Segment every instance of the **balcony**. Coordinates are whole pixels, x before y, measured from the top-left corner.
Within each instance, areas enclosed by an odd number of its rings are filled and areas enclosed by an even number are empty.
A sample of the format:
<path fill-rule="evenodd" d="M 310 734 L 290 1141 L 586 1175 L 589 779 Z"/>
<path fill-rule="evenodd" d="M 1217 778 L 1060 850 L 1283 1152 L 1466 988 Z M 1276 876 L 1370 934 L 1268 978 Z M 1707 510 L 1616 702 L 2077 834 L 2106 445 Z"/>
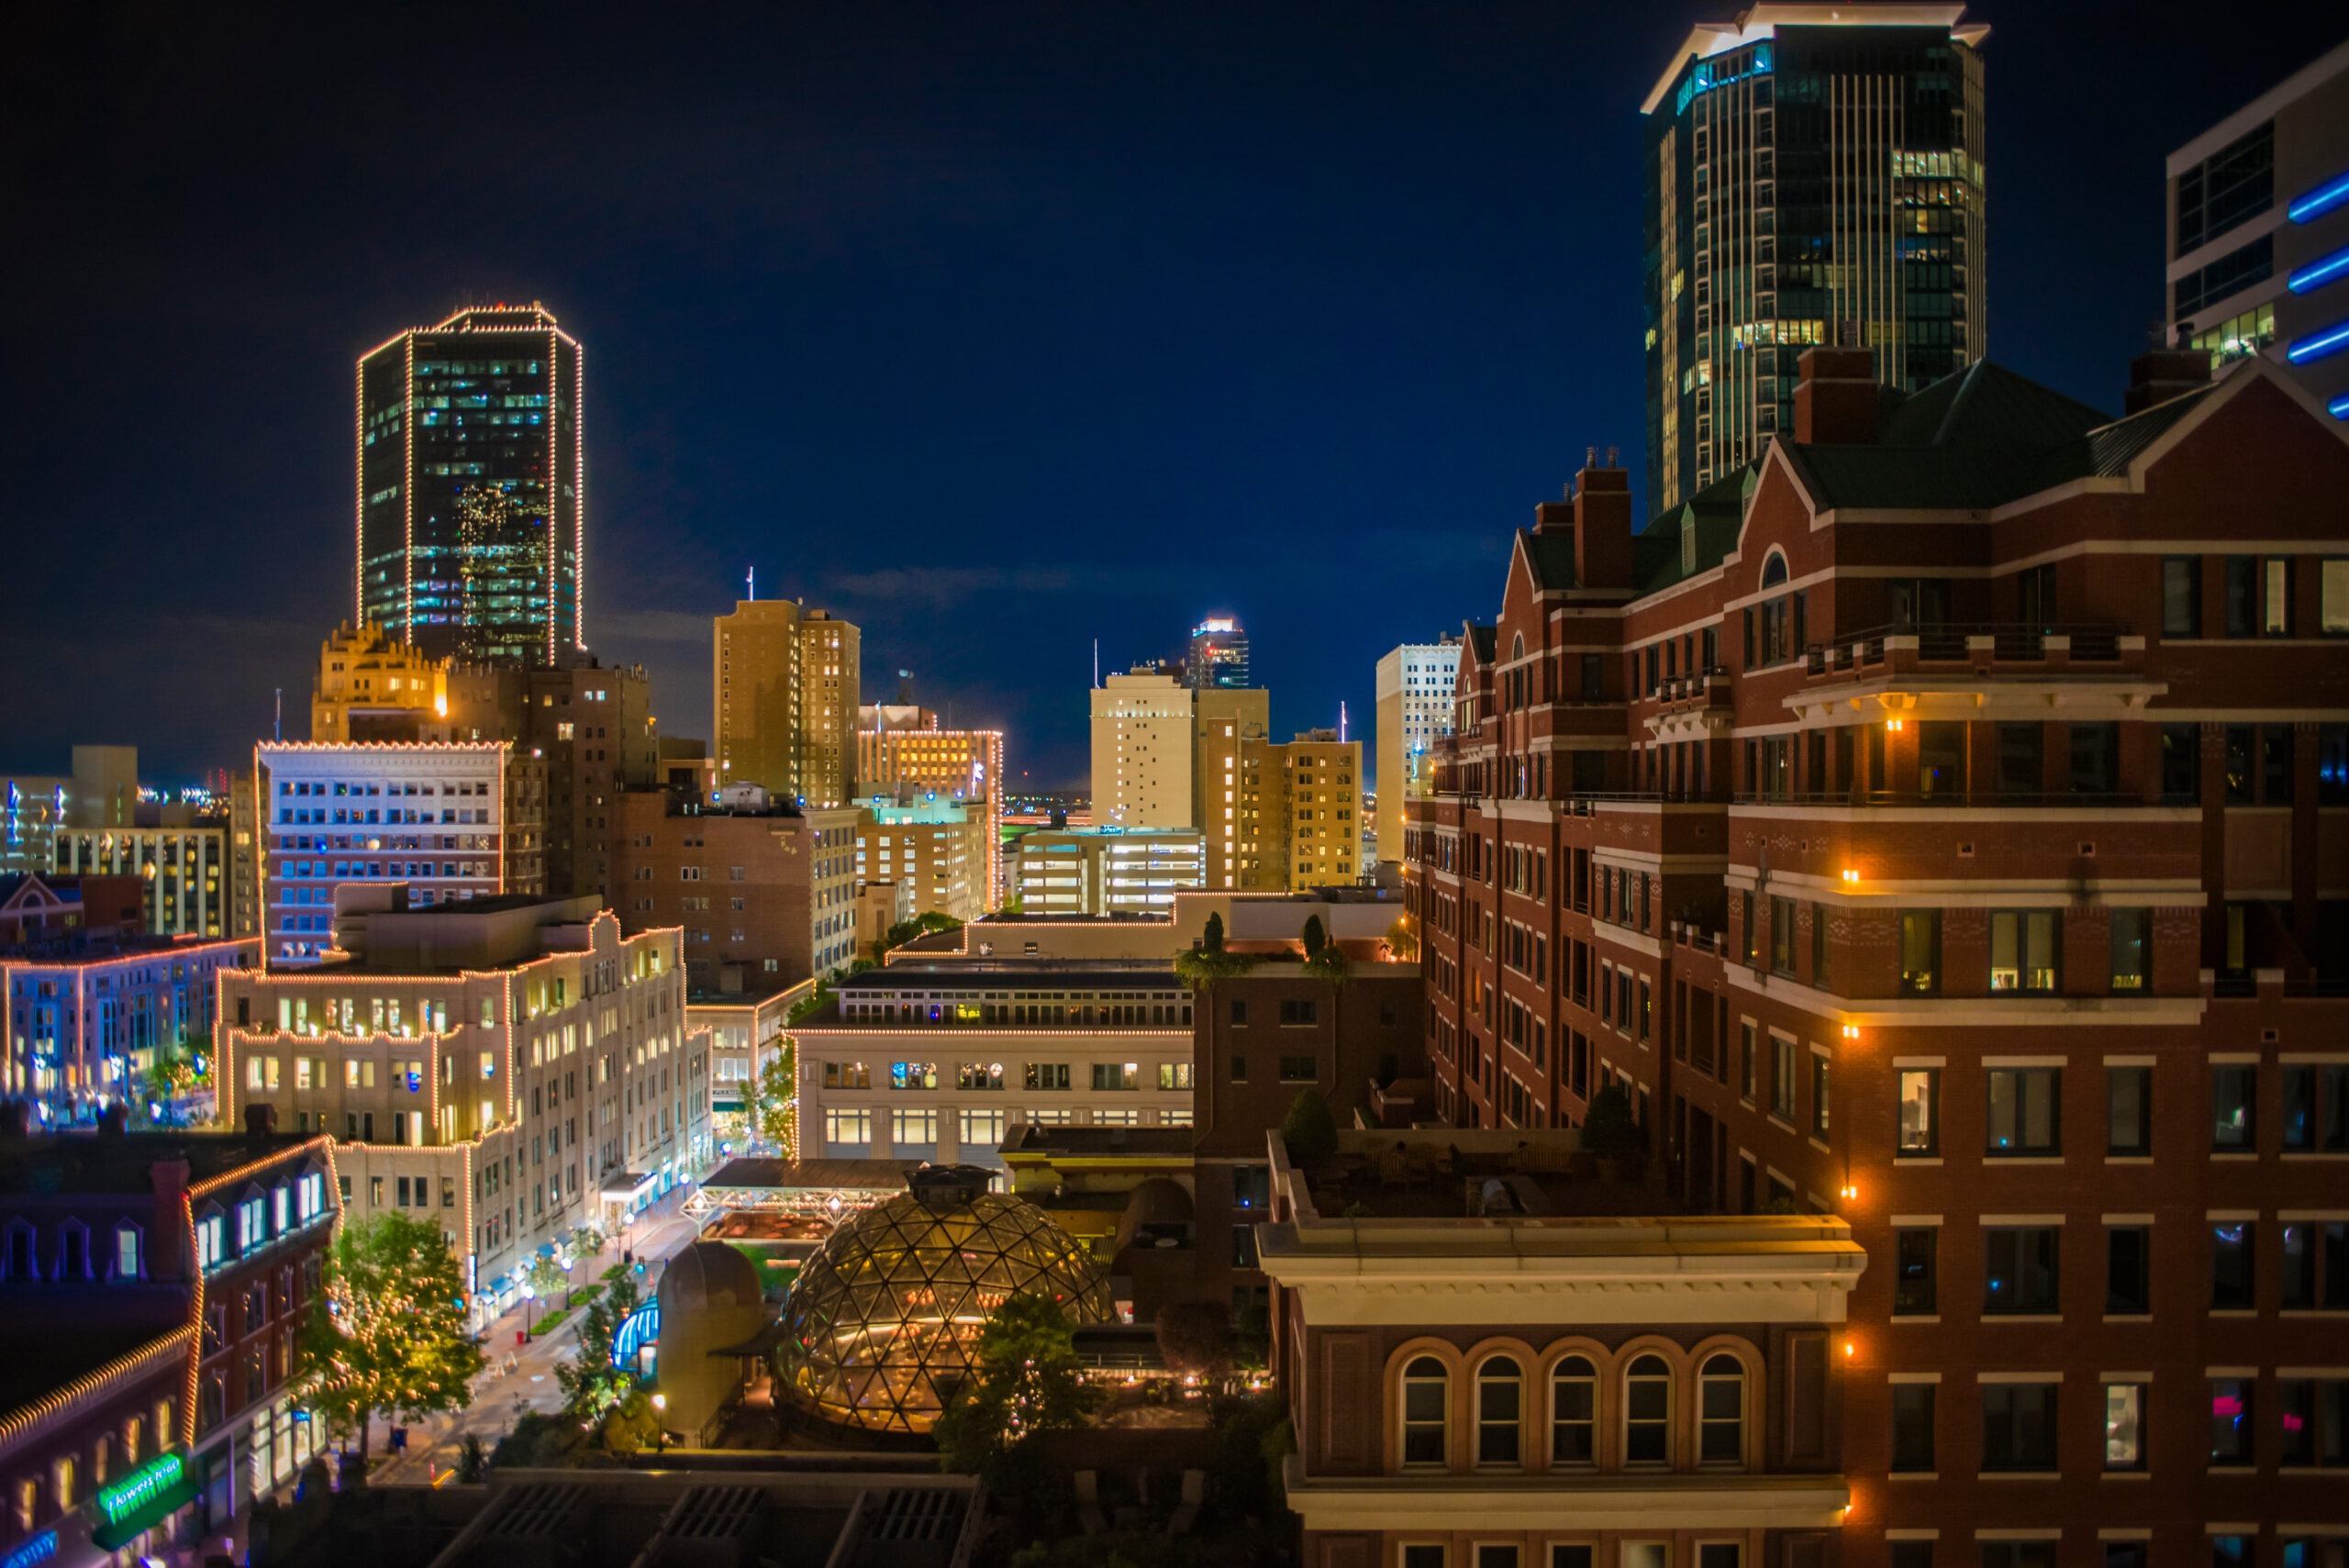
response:
<path fill-rule="evenodd" d="M 1800 656 L 1809 680 L 1951 673 L 1949 665 L 1983 674 L 2043 675 L 2079 667 L 2100 673 L 2121 673 L 2144 652 L 2144 639 L 2118 623 L 1978 623 L 1878 627 L 1809 648 Z"/>

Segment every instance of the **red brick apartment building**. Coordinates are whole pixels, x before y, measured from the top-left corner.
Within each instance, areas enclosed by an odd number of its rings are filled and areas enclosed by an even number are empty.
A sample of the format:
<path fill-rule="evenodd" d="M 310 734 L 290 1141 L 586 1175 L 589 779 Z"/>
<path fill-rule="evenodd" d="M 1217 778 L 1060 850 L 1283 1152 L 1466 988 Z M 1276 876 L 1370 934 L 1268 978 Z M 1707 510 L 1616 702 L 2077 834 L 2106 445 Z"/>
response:
<path fill-rule="evenodd" d="M 1460 1127 L 1575 1126 L 1603 1083 L 1622 1081 L 1646 1129 L 1660 1208 L 1839 1217 L 1866 1255 L 1834 1356 L 1848 1507 L 1834 1543 L 1848 1568 L 2338 1568 L 2349 1541 L 2349 431 L 2255 359 L 2210 384 L 2199 356 L 2148 355 L 2117 421 L 1986 362 L 1908 396 L 1871 385 L 1865 351 L 1806 352 L 1794 436 L 1634 534 L 1627 474 L 1594 464 L 1516 540 L 1497 622 L 1466 628 L 1454 738 L 1439 751 L 1435 796 L 1410 804 L 1406 870 L 1425 974 L 1437 1108 Z M 1719 1568 L 1672 1552 L 1640 1568 Z"/>

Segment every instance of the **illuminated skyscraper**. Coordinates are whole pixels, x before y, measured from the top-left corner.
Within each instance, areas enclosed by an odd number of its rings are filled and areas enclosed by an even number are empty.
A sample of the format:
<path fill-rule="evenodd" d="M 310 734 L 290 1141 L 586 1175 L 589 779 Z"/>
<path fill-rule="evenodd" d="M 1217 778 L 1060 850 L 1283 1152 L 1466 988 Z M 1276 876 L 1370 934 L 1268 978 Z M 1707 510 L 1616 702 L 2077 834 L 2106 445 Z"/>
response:
<path fill-rule="evenodd" d="M 1675 507 L 1712 480 L 1760 457 L 1775 433 L 1792 432 L 1796 360 L 1806 346 L 1836 344 L 1844 332 L 1873 351 L 1878 382 L 1913 391 L 1985 355 L 1983 42 L 1987 26 L 1963 22 L 1960 4 L 1829 7 L 1764 1 L 1722 22 L 1694 27 L 1646 97 L 1645 354 L 1650 514 Z"/>
<path fill-rule="evenodd" d="M 1245 630 L 1234 617 L 1223 617 L 1205 619 L 1192 631 L 1185 670 L 1185 684 L 1196 691 L 1215 688 L 1245 689 L 1252 685 L 1249 642 Z"/>
<path fill-rule="evenodd" d="M 361 358 L 357 381 L 357 621 L 380 625 L 394 641 L 467 662 L 543 667 L 564 665 L 583 648 L 584 489 L 581 347 L 541 305 L 463 308 L 435 327 L 408 328 Z"/>

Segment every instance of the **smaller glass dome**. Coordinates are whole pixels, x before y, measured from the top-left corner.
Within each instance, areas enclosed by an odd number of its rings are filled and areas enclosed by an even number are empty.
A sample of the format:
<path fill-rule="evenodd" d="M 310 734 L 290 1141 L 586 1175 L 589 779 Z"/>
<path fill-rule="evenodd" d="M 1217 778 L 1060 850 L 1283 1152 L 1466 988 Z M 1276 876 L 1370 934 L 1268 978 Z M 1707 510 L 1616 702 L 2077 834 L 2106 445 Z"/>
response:
<path fill-rule="evenodd" d="M 778 1389 L 827 1420 L 875 1429 L 928 1432 L 955 1388 L 971 1375 L 977 1336 L 990 1313 L 1014 1294 L 1041 1293 L 1060 1303 L 1075 1324 L 1106 1321 L 1114 1314 L 1106 1278 L 1077 1241 L 1031 1204 L 987 1190 L 994 1172 L 967 1166 L 922 1169 L 908 1176 L 909 1192 L 876 1206 L 845 1224 L 799 1273 L 785 1311 L 777 1356 Z"/>

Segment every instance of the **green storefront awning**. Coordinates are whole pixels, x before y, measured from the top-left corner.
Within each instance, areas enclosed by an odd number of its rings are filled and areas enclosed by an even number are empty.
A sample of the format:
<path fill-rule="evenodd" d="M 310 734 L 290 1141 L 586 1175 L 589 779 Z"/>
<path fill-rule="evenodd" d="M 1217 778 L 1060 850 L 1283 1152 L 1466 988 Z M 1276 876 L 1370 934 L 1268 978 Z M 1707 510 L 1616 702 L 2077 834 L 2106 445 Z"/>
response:
<path fill-rule="evenodd" d="M 108 1551 L 118 1550 L 146 1530 L 161 1522 L 196 1499 L 202 1488 L 194 1476 L 184 1476 L 181 1481 L 153 1495 L 136 1509 L 94 1529 L 91 1538 L 95 1545 Z"/>

